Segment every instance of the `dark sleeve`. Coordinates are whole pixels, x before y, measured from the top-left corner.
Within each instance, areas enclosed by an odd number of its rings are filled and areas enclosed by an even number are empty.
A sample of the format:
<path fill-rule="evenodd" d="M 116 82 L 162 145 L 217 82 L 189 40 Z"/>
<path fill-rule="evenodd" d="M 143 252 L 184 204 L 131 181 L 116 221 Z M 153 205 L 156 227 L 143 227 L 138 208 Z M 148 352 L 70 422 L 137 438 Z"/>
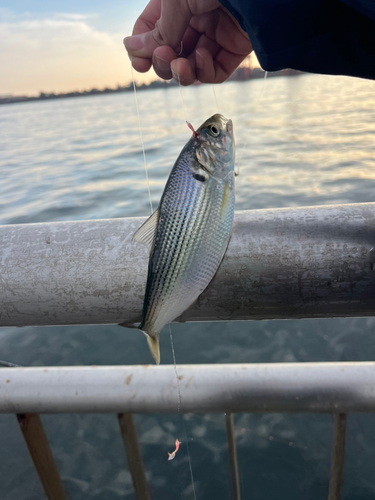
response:
<path fill-rule="evenodd" d="M 229 10 L 248 34 L 261 66 L 269 72 L 287 68 L 316 73 L 354 76 L 375 79 L 375 0 L 220 0 L 223 6 Z"/>

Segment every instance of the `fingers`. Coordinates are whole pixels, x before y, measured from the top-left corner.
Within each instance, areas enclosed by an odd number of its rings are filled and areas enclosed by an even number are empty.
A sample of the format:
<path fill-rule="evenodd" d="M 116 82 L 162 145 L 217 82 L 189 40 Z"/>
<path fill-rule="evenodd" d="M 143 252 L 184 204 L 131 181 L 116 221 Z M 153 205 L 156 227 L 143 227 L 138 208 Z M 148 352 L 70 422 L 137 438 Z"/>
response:
<path fill-rule="evenodd" d="M 171 64 L 171 68 L 174 74 L 175 80 L 179 80 L 182 85 L 189 85 L 198 80 L 203 83 L 221 83 L 226 80 L 252 51 L 252 47 L 249 38 L 246 33 L 241 30 L 236 22 L 225 9 L 221 8 L 191 18 L 190 25 L 184 36 L 184 52 L 191 54 L 186 60 L 176 59 Z"/>
<path fill-rule="evenodd" d="M 156 73 L 159 77 L 167 80 L 173 77 L 183 85 L 193 84 L 197 79 L 203 83 L 221 83 L 229 77 L 242 61 L 252 50 L 251 44 L 247 35 L 241 29 L 238 24 L 224 8 L 215 0 L 207 0 L 203 3 L 199 0 L 151 0 L 136 22 L 132 36 L 125 38 L 124 43 L 131 58 L 133 67 L 140 72 L 147 72 L 153 64 Z M 183 51 L 180 58 L 181 43 L 182 42 Z"/>
<path fill-rule="evenodd" d="M 238 55 L 222 50 L 221 50 L 214 59 L 211 54 L 206 48 L 201 48 L 196 50 L 196 76 L 199 81 L 203 83 L 221 83 L 228 79 L 229 77 L 246 57 L 247 56 Z"/>
<path fill-rule="evenodd" d="M 124 42 L 126 48 L 131 56 L 151 59 L 156 48 L 163 46 L 168 46 L 177 53 L 180 49 L 180 43 L 187 27 L 192 16 L 186 0 L 162 0 L 151 0 L 150 2 L 137 21 L 133 32 L 133 36 L 125 38 Z"/>
<path fill-rule="evenodd" d="M 240 56 L 221 50 L 215 58 L 207 49 L 200 48 L 191 56 L 186 59 L 182 58 L 174 59 L 171 64 L 172 75 L 176 82 L 184 86 L 190 85 L 194 83 L 198 80 L 202 83 L 218 84 L 226 81 L 239 65 L 245 58 L 245 56 Z"/>
<path fill-rule="evenodd" d="M 168 80 L 173 77 L 171 69 L 171 62 L 176 59 L 176 54 L 170 47 L 166 46 L 162 46 L 155 49 L 153 54 L 152 63 L 155 71 L 158 76 L 163 79 Z"/>
<path fill-rule="evenodd" d="M 208 17 L 207 14 L 197 17 L 192 17 L 191 27 L 198 32 L 202 33 L 196 47 L 195 56 L 195 68 L 196 78 L 203 83 L 221 83 L 227 79 L 235 70 L 239 65 L 252 51 L 251 43 L 246 33 L 241 30 L 231 16 L 222 8 L 215 11 L 215 16 Z"/>
<path fill-rule="evenodd" d="M 131 57 L 131 62 L 133 67 L 136 71 L 141 73 L 145 73 L 150 70 L 152 63 L 153 62 L 149 59 L 139 58 L 135 57 Z"/>
<path fill-rule="evenodd" d="M 124 43 L 127 50 L 132 60 L 132 64 L 135 69 L 140 72 L 147 72 L 152 64 L 156 73 L 159 77 L 167 80 L 172 78 L 172 72 L 170 66 L 171 61 L 176 59 L 176 52 L 180 52 L 181 41 L 191 18 L 191 14 L 189 9 L 185 0 L 151 0 L 135 24 L 132 36 L 125 38 Z"/>
<path fill-rule="evenodd" d="M 178 58 L 171 62 L 171 68 L 174 80 L 181 85 L 185 86 L 193 84 L 196 80 L 195 66 L 194 55 L 187 57 L 187 59 L 183 58 Z"/>

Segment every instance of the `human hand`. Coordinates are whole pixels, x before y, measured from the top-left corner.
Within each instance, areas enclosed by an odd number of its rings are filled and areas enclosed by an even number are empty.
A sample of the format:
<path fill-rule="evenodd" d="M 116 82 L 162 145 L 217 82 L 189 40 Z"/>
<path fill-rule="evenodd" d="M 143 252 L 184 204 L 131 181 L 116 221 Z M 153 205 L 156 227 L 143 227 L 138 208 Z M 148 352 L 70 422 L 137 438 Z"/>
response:
<path fill-rule="evenodd" d="M 197 80 L 203 83 L 221 83 L 227 79 L 252 50 L 249 38 L 229 12 L 216 0 L 151 0 L 136 22 L 133 29 L 133 35 L 124 39 L 125 46 L 130 56 L 134 69 L 141 73 L 146 72 L 153 66 L 157 75 L 165 80 L 173 77 L 183 85 L 191 85 Z"/>

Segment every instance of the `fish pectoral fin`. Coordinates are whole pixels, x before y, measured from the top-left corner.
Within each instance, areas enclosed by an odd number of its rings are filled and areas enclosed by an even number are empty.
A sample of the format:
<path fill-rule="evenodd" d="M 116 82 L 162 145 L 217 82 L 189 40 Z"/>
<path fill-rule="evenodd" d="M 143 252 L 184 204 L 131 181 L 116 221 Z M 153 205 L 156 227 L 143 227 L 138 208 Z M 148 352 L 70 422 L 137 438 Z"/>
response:
<path fill-rule="evenodd" d="M 220 217 L 222 218 L 224 216 L 225 218 L 228 209 L 232 201 L 232 199 L 230 189 L 230 184 L 228 180 L 225 185 L 222 202 Z"/>
<path fill-rule="evenodd" d="M 131 240 L 144 244 L 148 248 L 150 252 L 151 252 L 156 232 L 157 225 L 159 217 L 159 207 L 134 234 Z"/>
<path fill-rule="evenodd" d="M 152 355 L 156 363 L 156 364 L 160 364 L 160 354 L 159 341 L 159 337 L 157 336 L 158 337 L 151 336 L 145 332 L 144 333 L 146 334 L 147 340 L 148 345 Z"/>

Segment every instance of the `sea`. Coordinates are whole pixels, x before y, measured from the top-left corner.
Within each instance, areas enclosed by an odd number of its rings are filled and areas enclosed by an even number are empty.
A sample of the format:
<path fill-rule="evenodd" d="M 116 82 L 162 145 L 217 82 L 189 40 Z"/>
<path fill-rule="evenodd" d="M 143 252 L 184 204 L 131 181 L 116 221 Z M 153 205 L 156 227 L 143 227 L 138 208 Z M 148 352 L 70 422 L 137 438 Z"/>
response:
<path fill-rule="evenodd" d="M 11 224 L 143 216 L 151 214 L 141 143 L 143 137 L 153 207 L 157 206 L 168 175 L 179 153 L 191 134 L 184 121 L 189 120 L 195 128 L 216 111 L 233 120 L 236 143 L 236 210 L 245 210 L 375 201 L 375 82 L 353 78 L 304 74 L 291 77 L 279 77 L 228 83 L 213 87 L 204 85 L 137 92 L 141 125 L 139 129 L 134 94 L 130 92 L 6 105 L 0 107 L 0 224 Z M 375 318 L 351 318 L 171 324 L 177 364 L 336 361 L 375 361 Z M 235 414 L 234 422 L 242 496 L 245 500 L 320 500 L 328 497 L 333 420 L 330 414 Z M 224 500 L 233 498 L 231 491 L 224 414 L 175 414 L 136 414 L 135 424 L 154 500 Z M 115 414 L 59 414 L 41 416 L 68 499 L 129 500 L 135 499 Z M 0 328 L 0 359 L 23 366 L 144 364 L 152 362 L 143 334 L 113 325 L 92 326 Z M 45 498 L 14 415 L 0 415 L 0 499 L 5 500 L 37 500 Z M 375 414 L 350 414 L 348 420 L 347 449 L 342 500 L 372 500 L 375 496 Z M 163 363 L 173 363 L 168 329 L 160 334 Z M 183 443 L 174 461 L 167 461 L 167 452 L 173 450 L 176 437 Z"/>

